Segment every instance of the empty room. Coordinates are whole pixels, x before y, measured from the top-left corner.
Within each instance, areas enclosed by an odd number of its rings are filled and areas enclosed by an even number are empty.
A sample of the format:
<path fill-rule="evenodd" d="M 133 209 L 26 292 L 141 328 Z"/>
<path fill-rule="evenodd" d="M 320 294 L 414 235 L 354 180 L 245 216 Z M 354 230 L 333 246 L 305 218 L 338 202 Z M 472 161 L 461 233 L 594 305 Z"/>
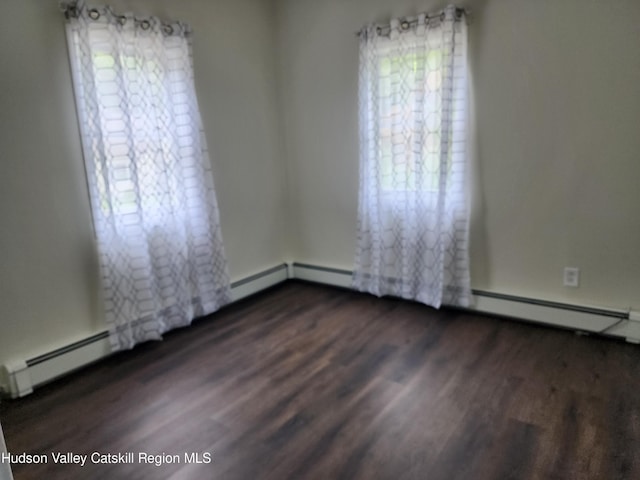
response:
<path fill-rule="evenodd" d="M 640 479 L 640 3 L 636 0 L 466 0 L 455 4 L 433 0 L 2 0 L 0 40 L 0 479 L 428 479 Z"/>

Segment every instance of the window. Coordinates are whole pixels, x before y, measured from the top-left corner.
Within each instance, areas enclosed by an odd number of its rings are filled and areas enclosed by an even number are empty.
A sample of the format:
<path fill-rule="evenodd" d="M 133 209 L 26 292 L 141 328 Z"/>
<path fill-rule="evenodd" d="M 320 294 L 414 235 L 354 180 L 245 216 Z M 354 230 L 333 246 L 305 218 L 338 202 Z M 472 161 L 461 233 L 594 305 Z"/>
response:
<path fill-rule="evenodd" d="M 175 98 L 175 93 L 188 91 L 188 79 L 183 71 L 167 68 L 151 47 L 153 38 L 145 37 L 134 40 L 136 44 L 148 44 L 143 48 L 129 48 L 122 52 L 114 51 L 115 46 L 106 42 L 97 42 L 92 57 L 92 65 L 96 80 L 97 114 L 100 119 L 101 136 L 100 141 L 104 147 L 102 161 L 96 163 L 96 188 L 100 199 L 99 203 L 104 215 L 125 216 L 143 212 L 148 222 L 161 223 L 164 210 L 170 203 L 176 216 L 181 212 L 178 191 L 181 187 L 175 165 L 185 163 L 176 150 L 180 143 L 192 144 L 196 140 L 188 105 Z M 188 57 L 181 61 L 183 68 L 189 68 Z M 175 128 L 177 132 L 169 132 L 168 128 Z"/>
<path fill-rule="evenodd" d="M 381 188 L 387 192 L 399 190 L 420 190 L 437 192 L 440 181 L 441 168 L 447 174 L 450 161 L 449 157 L 442 159 L 440 155 L 440 127 L 442 115 L 442 50 L 414 53 L 404 53 L 394 50 L 379 60 L 379 77 L 378 96 L 382 99 L 395 99 L 390 107 L 380 112 L 379 136 L 380 140 Z M 423 120 L 416 117 L 418 113 L 414 107 L 420 95 L 429 113 Z"/>

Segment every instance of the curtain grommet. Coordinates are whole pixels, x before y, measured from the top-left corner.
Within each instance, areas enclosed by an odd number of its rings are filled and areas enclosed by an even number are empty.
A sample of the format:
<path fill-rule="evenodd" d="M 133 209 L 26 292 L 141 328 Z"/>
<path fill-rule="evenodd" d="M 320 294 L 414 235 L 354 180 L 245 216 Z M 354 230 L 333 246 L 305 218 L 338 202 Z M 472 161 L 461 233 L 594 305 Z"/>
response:
<path fill-rule="evenodd" d="M 142 20 L 140 23 L 140 28 L 141 26 L 142 30 L 147 30 L 149 29 L 151 25 L 149 21 L 147 20 Z"/>
<path fill-rule="evenodd" d="M 170 36 L 171 35 L 173 34 L 174 30 L 172 26 L 168 24 L 164 24 L 166 25 L 163 25 L 163 30 L 165 34 Z"/>
<path fill-rule="evenodd" d="M 123 15 L 121 15 L 117 17 L 117 21 L 119 25 L 123 26 L 126 24 L 127 18 Z"/>
<path fill-rule="evenodd" d="M 100 17 L 100 13 L 97 9 L 93 8 L 94 9 L 89 10 L 88 16 L 93 20 L 98 20 Z"/>
<path fill-rule="evenodd" d="M 72 18 L 78 18 L 79 14 L 78 9 L 76 6 L 69 6 L 65 11 L 65 16 L 67 19 Z"/>

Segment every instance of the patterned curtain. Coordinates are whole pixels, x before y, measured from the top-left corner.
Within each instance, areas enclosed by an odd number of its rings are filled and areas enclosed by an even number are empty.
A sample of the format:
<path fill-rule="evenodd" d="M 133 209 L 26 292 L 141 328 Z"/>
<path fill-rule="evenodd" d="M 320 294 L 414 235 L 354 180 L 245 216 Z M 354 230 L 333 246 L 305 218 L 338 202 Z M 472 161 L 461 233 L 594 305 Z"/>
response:
<path fill-rule="evenodd" d="M 106 317 L 114 350 L 129 348 L 142 341 L 157 339 L 166 331 L 189 324 L 194 318 L 214 311 L 230 301 L 229 277 L 219 224 L 219 216 L 210 165 L 194 89 L 189 26 L 178 22 L 164 23 L 156 18 L 137 18 L 130 14 L 119 15 L 107 7 L 89 7 L 79 2 L 64 6 L 69 50 L 103 284 Z"/>
<path fill-rule="evenodd" d="M 418 301 L 438 308 L 442 304 L 467 306 L 470 299 L 468 260 L 468 210 L 466 140 L 466 24 L 464 12 L 451 6 L 440 13 L 393 21 L 387 26 L 369 25 L 360 32 L 360 173 L 358 241 L 353 284 L 356 289 L 378 295 L 391 295 Z"/>

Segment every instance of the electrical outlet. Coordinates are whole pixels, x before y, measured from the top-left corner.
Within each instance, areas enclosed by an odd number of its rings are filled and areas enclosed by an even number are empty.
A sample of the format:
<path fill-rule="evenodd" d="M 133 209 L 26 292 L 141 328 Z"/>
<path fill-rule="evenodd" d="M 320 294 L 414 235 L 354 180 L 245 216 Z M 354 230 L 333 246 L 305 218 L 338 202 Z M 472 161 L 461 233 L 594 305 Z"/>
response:
<path fill-rule="evenodd" d="M 575 288 L 579 287 L 579 280 L 580 272 L 579 268 L 575 267 L 565 267 L 564 270 L 563 285 L 567 287 L 571 287 Z"/>

